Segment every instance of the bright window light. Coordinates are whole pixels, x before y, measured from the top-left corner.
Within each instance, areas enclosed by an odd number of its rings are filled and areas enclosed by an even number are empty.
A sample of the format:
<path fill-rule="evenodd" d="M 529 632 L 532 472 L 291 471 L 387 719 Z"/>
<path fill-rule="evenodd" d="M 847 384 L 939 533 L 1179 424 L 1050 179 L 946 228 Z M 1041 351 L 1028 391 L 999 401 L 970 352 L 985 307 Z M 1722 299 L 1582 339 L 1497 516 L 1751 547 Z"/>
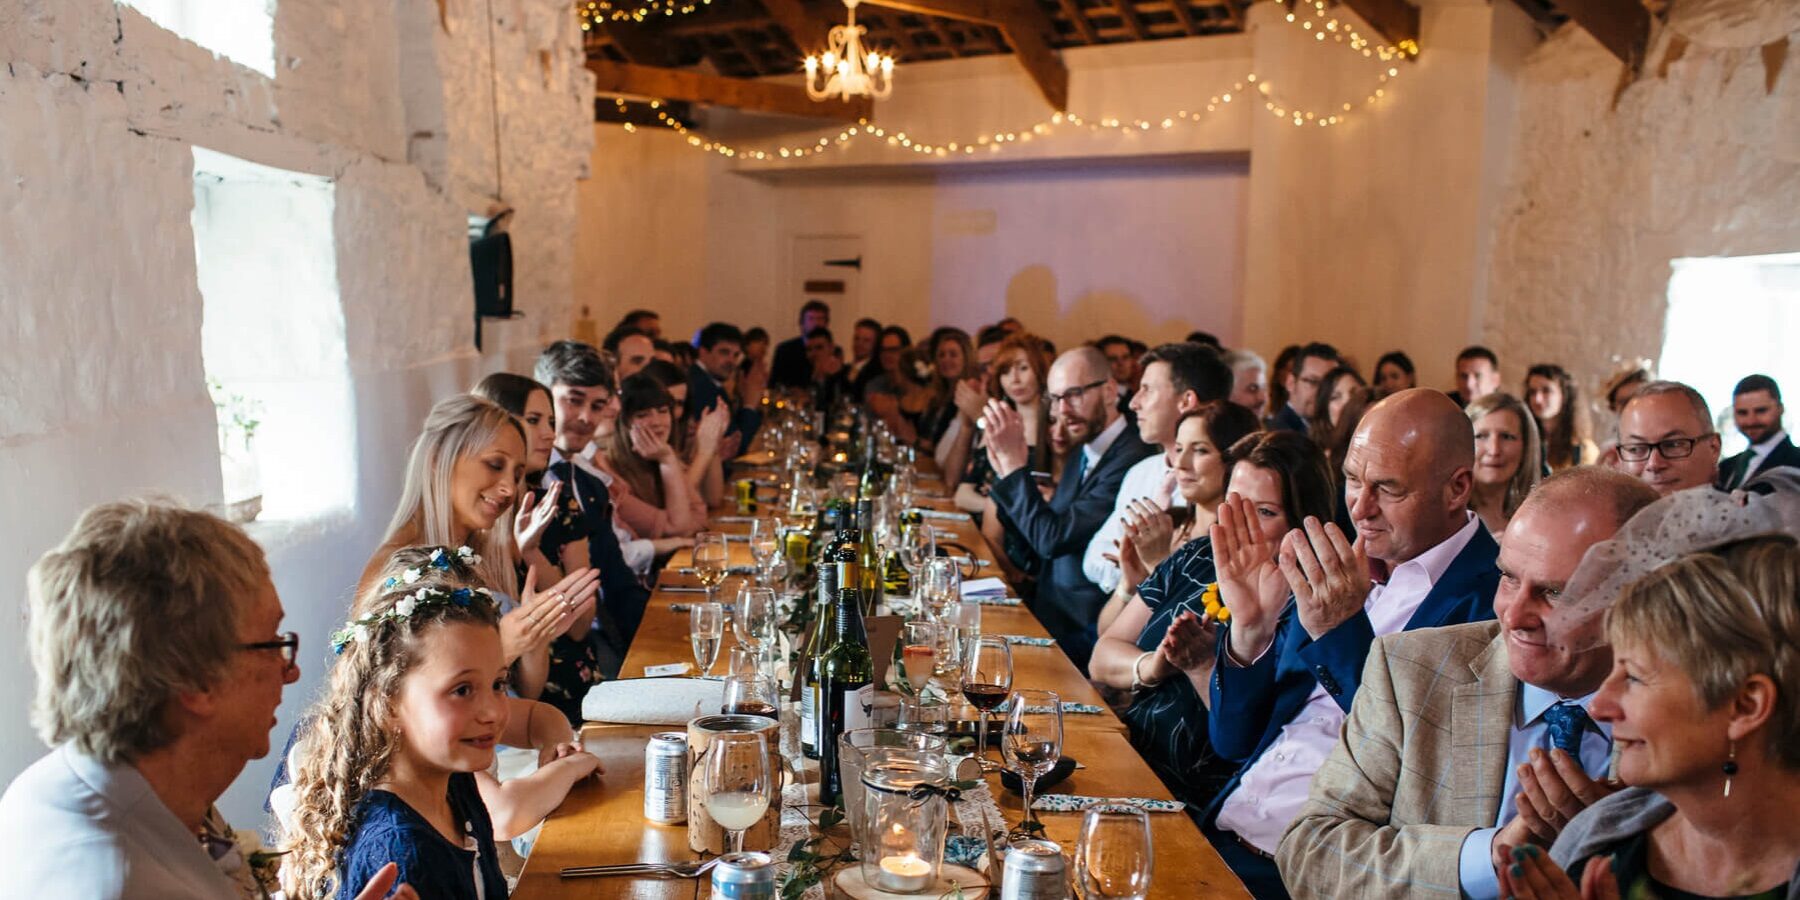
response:
<path fill-rule="evenodd" d="M 273 20 L 276 0 L 119 0 L 138 10 L 158 25 L 217 54 L 273 79 L 275 73 L 273 31 Z"/>
<path fill-rule="evenodd" d="M 1688 383 L 1703 394 L 1724 437 L 1724 455 L 1740 452 L 1747 444 L 1732 425 L 1732 390 L 1738 380 L 1750 374 L 1764 374 L 1776 379 L 1787 399 L 1800 397 L 1800 344 L 1800 253 L 1745 257 L 1686 258 L 1673 260 L 1664 343 L 1658 369 L 1661 377 Z"/>

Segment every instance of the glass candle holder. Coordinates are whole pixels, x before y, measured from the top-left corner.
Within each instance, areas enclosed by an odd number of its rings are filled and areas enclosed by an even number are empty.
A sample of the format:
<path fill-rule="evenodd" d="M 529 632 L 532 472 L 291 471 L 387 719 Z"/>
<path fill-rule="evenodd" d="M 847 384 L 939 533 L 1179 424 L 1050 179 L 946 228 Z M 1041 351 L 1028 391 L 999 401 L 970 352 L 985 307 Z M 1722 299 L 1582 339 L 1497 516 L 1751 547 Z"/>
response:
<path fill-rule="evenodd" d="M 862 776 L 863 800 L 866 832 L 861 864 L 863 877 L 874 889 L 893 893 L 916 894 L 929 890 L 936 881 L 945 845 L 949 800 L 946 790 L 950 779 L 946 762 L 941 755 L 896 750 L 870 762 Z"/>
<path fill-rule="evenodd" d="M 883 761 L 893 753 L 921 754 L 942 759 L 947 750 L 947 741 L 941 736 L 909 732 L 883 728 L 868 728 L 847 732 L 839 737 L 840 780 L 844 790 L 843 802 L 853 842 L 864 847 L 866 824 L 862 778 L 871 765 Z"/>

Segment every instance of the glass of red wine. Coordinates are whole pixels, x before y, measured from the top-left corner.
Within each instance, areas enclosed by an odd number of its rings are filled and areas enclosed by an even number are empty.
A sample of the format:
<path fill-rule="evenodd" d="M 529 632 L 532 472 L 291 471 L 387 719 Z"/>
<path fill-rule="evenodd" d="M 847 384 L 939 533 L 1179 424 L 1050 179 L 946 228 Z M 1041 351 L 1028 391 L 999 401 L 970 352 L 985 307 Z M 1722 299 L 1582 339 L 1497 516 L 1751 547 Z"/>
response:
<path fill-rule="evenodd" d="M 977 743 L 975 756 L 984 772 L 1000 771 L 1001 765 L 987 758 L 986 736 L 988 712 L 1004 703 L 1012 692 L 1013 671 L 1010 648 L 1002 635 L 971 636 L 965 647 L 962 671 L 961 688 L 966 701 L 977 709 Z"/>
<path fill-rule="evenodd" d="M 752 672 L 732 675 L 725 682 L 723 707 L 721 711 L 725 714 L 754 715 L 779 720 L 779 693 L 774 677 Z"/>

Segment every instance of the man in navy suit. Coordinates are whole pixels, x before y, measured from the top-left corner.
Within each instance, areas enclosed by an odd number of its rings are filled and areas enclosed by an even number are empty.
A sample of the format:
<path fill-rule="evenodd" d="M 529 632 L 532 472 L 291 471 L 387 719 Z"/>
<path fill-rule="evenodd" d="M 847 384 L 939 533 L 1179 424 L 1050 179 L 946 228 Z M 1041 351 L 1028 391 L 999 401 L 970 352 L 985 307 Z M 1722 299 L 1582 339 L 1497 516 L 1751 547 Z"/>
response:
<path fill-rule="evenodd" d="M 1103 352 L 1086 345 L 1063 353 L 1052 365 L 1046 379 L 1047 411 L 1066 420 L 1079 451 L 1070 453 L 1053 498 L 1046 502 L 1028 468 L 1030 454 L 1020 413 L 1004 402 L 990 399 L 983 416 L 988 457 L 997 477 L 990 494 L 1006 527 L 1030 546 L 1037 558 L 1034 613 L 1073 662 L 1084 671 L 1097 638 L 1097 617 L 1108 596 L 1083 571 L 1082 560 L 1089 541 L 1107 520 L 1127 470 L 1158 449 L 1140 439 L 1136 427 L 1118 409 L 1119 388 Z"/>
<path fill-rule="evenodd" d="M 770 372 L 770 381 L 775 387 L 804 388 L 812 384 L 813 368 L 808 359 L 805 341 L 815 328 L 830 328 L 830 307 L 817 299 L 808 301 L 802 307 L 799 314 L 799 334 L 795 337 L 782 342 L 775 347 Z"/>
<path fill-rule="evenodd" d="M 1795 447 L 1782 426 L 1784 410 L 1778 383 L 1768 376 L 1757 374 L 1740 379 L 1733 392 L 1733 414 L 1736 427 L 1751 444 L 1748 449 L 1721 462 L 1718 468 L 1716 486 L 1724 490 L 1735 490 L 1762 473 L 1780 467 L 1800 468 L 1800 448 Z"/>
<path fill-rule="evenodd" d="M 1469 420 L 1446 395 L 1430 389 L 1408 389 L 1371 407 L 1354 434 L 1343 462 L 1347 506 L 1358 536 L 1352 544 L 1335 525 L 1310 519 L 1285 537 L 1275 558 L 1234 572 L 1225 562 L 1232 548 L 1219 546 L 1221 591 L 1232 610 L 1231 624 L 1222 632 L 1211 690 L 1210 733 L 1215 749 L 1224 757 L 1243 761 L 1238 773 L 1202 817 L 1202 828 L 1256 898 L 1288 897 L 1272 857 L 1285 830 L 1306 801 L 1312 777 L 1334 746 L 1356 693 L 1371 644 L 1377 635 L 1494 618 L 1492 602 L 1499 578 L 1496 544 L 1467 506 L 1472 488 L 1473 434 Z"/>
<path fill-rule="evenodd" d="M 1270 416 L 1267 425 L 1272 430 L 1290 430 L 1305 434 L 1309 432 L 1308 419 L 1315 411 L 1318 391 L 1325 375 L 1339 364 L 1339 353 L 1329 344 L 1314 342 L 1303 346 L 1296 355 L 1286 376 L 1287 404 Z"/>
<path fill-rule="evenodd" d="M 715 321 L 699 331 L 696 361 L 689 370 L 685 417 L 697 421 L 702 413 L 722 401 L 729 406 L 733 401 L 724 384 L 737 373 L 742 357 L 743 334 L 734 325 Z M 744 374 L 739 386 L 738 406 L 733 412 L 726 433 L 727 446 L 734 450 L 749 446 L 761 421 L 760 405 L 764 386 L 757 381 L 757 369 Z M 725 457 L 735 456 L 735 452 L 726 452 Z"/>

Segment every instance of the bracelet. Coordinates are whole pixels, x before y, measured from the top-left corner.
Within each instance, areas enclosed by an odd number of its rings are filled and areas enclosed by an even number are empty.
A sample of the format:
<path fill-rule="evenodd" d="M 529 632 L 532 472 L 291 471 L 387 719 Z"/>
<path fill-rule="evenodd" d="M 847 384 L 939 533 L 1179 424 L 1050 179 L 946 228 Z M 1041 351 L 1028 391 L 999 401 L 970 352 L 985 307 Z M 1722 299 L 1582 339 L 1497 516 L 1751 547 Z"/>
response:
<path fill-rule="evenodd" d="M 1135 658 L 1131 668 L 1132 676 L 1131 691 L 1136 692 L 1159 685 L 1161 681 L 1146 682 L 1141 679 L 1140 672 L 1140 667 L 1143 660 L 1154 655 L 1155 650 L 1142 652 Z"/>

